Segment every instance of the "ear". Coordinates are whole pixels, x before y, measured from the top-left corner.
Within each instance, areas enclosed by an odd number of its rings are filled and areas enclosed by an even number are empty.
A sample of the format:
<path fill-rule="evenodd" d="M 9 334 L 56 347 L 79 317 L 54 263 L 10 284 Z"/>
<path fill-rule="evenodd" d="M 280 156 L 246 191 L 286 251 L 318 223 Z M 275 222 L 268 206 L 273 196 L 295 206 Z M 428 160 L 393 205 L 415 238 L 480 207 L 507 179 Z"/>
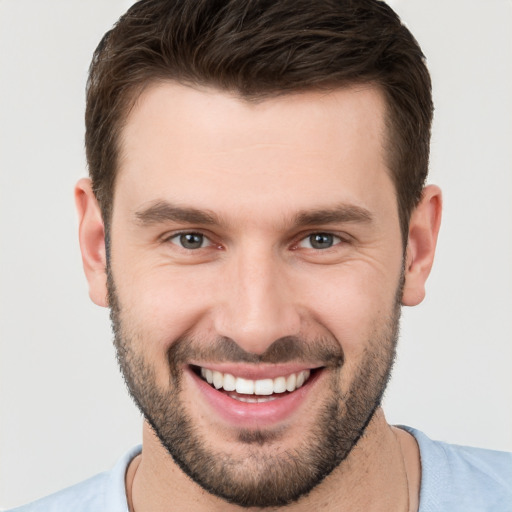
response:
<path fill-rule="evenodd" d="M 89 285 L 89 296 L 94 303 L 100 306 L 108 307 L 106 279 L 106 260 L 105 237 L 105 230 L 100 208 L 92 189 L 91 179 L 85 178 L 79 181 L 75 188 L 75 201 L 79 219 L 79 239 L 84 271 Z"/>
<path fill-rule="evenodd" d="M 414 306 L 422 302 L 425 296 L 425 283 L 432 267 L 441 219 L 442 203 L 442 196 L 441 191 L 437 186 L 431 185 L 424 188 L 420 202 L 411 215 L 409 226 L 409 232 L 405 263 L 405 281 L 402 299 L 402 304 L 408 306 Z"/>

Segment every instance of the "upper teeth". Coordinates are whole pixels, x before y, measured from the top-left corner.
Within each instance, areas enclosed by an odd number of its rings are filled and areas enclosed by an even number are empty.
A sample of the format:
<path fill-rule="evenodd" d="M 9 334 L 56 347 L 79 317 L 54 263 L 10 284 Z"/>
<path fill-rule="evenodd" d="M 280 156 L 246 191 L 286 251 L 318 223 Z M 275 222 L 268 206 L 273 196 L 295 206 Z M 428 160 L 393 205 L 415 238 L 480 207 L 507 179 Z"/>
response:
<path fill-rule="evenodd" d="M 235 391 L 240 394 L 271 395 L 274 393 L 282 393 L 286 391 L 292 392 L 296 389 L 301 387 L 310 376 L 310 370 L 306 370 L 286 376 L 282 376 L 272 379 L 267 379 L 253 380 L 240 377 L 236 377 L 228 373 L 223 373 L 205 368 L 201 368 L 201 375 L 208 383 L 213 385 L 217 389 L 223 389 L 226 391 Z"/>

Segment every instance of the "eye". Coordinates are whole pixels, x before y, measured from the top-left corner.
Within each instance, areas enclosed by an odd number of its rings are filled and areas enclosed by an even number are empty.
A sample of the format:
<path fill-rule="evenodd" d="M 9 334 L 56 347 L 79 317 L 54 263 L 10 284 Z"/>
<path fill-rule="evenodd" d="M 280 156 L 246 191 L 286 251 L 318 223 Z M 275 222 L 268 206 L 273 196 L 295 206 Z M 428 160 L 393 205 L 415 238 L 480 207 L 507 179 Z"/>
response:
<path fill-rule="evenodd" d="M 320 250 L 324 249 L 328 249 L 337 244 L 342 242 L 341 238 L 332 234 L 328 233 L 313 233 L 301 241 L 298 245 L 299 247 Z"/>
<path fill-rule="evenodd" d="M 212 245 L 210 241 L 203 234 L 199 233 L 182 233 L 173 236 L 168 239 L 170 242 L 180 246 L 185 249 L 190 250 L 200 249 Z"/>

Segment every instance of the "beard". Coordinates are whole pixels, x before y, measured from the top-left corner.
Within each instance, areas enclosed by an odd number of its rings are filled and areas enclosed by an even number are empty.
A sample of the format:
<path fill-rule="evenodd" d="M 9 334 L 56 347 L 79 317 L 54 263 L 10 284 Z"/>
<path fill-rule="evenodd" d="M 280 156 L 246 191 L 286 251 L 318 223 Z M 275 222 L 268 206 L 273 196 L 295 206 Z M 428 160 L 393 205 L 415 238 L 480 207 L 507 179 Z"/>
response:
<path fill-rule="evenodd" d="M 342 345 L 334 336 L 319 338 L 287 337 L 276 340 L 264 354 L 259 355 L 246 352 L 231 339 L 222 337 L 199 341 L 192 336 L 184 336 L 174 340 L 167 352 L 168 386 L 164 391 L 157 383 L 156 371 L 135 348 L 151 342 L 125 320 L 112 275 L 108 268 L 108 296 L 118 362 L 130 394 L 163 446 L 183 472 L 208 492 L 229 502 L 244 507 L 275 507 L 289 504 L 308 494 L 345 460 L 363 434 L 380 404 L 391 373 L 395 358 L 401 308 L 400 304 L 404 279 L 402 274 L 389 315 L 373 331 L 359 363 L 353 372 L 353 380 L 342 387 L 344 360 Z M 238 429 L 237 442 L 245 447 L 244 456 L 216 450 L 214 440 L 208 431 L 204 432 L 196 426 L 188 409 L 191 405 L 183 397 L 183 369 L 190 360 L 259 363 L 282 363 L 290 361 L 321 361 L 328 372 L 328 386 L 313 425 L 293 449 L 280 450 L 278 440 L 286 436 L 286 429 Z"/>

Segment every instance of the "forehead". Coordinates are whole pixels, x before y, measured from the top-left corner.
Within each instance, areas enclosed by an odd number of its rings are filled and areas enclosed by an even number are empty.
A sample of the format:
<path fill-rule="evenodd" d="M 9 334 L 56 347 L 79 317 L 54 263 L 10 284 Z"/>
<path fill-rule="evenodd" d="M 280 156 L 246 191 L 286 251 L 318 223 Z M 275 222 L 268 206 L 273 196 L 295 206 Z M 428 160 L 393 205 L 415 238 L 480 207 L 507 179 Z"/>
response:
<path fill-rule="evenodd" d="M 309 92 L 284 95 L 253 102 L 213 89 L 197 89 L 170 82 L 150 86 L 139 97 L 127 120 L 121 135 L 120 165 L 114 201 L 115 206 L 121 194 L 124 203 L 129 200 L 135 209 L 148 202 L 160 199 L 212 209 L 236 207 L 240 213 L 272 202 L 276 207 L 304 209 L 323 206 L 323 202 L 347 202 L 365 207 L 383 193 L 383 188 L 394 197 L 394 192 L 386 165 L 384 142 L 385 103 L 380 90 L 368 85 L 339 89 L 328 92 Z"/>

